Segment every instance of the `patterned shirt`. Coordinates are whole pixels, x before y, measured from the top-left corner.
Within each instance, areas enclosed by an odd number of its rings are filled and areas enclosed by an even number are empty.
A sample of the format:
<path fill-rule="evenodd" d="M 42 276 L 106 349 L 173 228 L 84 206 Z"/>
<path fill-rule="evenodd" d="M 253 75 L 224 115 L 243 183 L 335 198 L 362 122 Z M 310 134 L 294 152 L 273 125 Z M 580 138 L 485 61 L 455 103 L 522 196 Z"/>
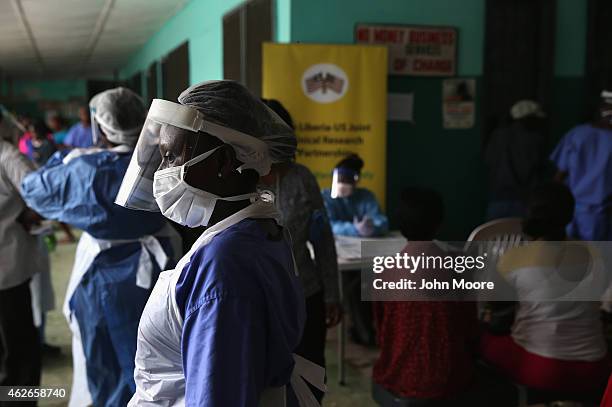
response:
<path fill-rule="evenodd" d="M 378 341 L 381 351 L 373 370 L 373 381 L 396 395 L 407 398 L 428 399 L 448 398 L 458 395 L 468 387 L 472 379 L 474 368 L 474 363 L 471 348 L 476 345 L 477 331 L 476 306 L 471 302 L 435 301 L 394 301 L 374 303 L 374 317 Z M 412 242 L 401 252 L 410 255 L 448 255 L 432 242 Z M 425 273 L 429 274 L 433 270 L 418 270 L 414 275 L 417 280 Z"/>

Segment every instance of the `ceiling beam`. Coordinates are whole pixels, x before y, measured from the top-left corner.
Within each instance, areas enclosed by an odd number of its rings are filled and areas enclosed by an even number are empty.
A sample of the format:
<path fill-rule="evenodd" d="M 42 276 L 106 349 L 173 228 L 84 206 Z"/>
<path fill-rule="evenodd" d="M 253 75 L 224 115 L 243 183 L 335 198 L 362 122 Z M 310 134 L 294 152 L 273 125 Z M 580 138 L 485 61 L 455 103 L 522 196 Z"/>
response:
<path fill-rule="evenodd" d="M 102 9 L 99 15 L 93 30 L 87 44 L 83 60 L 81 66 L 81 71 L 84 71 L 91 58 L 96 47 L 103 32 L 107 22 L 110 14 L 115 4 L 115 0 L 106 0 Z"/>
<path fill-rule="evenodd" d="M 12 0 L 12 4 L 15 15 L 17 19 L 20 23 L 28 38 L 34 54 L 38 62 L 40 72 L 44 72 L 45 65 L 43 59 L 32 31 L 31 27 L 24 10 L 22 5 L 21 0 Z"/>

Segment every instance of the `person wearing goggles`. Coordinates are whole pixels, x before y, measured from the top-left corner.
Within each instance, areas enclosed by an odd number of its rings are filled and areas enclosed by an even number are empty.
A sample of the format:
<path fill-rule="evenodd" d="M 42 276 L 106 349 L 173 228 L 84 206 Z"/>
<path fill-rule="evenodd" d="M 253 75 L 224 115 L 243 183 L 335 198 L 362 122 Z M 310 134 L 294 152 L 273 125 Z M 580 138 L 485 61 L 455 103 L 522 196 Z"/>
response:
<path fill-rule="evenodd" d="M 256 190 L 260 177 L 269 173 L 272 164 L 288 161 L 295 155 L 296 140 L 292 130 L 274 113 L 240 84 L 230 81 L 212 81 L 191 86 L 178 97 L 179 104 L 159 99 L 153 101 L 131 163 L 116 200 L 118 204 L 134 209 L 157 211 L 178 224 L 192 228 L 203 226 L 207 228 L 173 270 L 162 273 L 146 306 L 139 327 L 135 369 L 136 391 L 128 406 L 196 406 L 318 406 L 306 381 L 323 390 L 324 369 L 292 353 L 301 340 L 305 316 L 304 299 L 287 230 L 280 225 L 280 216 L 273 203 L 261 198 Z"/>
<path fill-rule="evenodd" d="M 363 237 L 382 236 L 388 232 L 388 219 L 381 211 L 373 193 L 367 189 L 357 187 L 364 164 L 362 159 L 356 154 L 351 154 L 339 162 L 335 167 L 332 174 L 332 184 L 331 189 L 324 189 L 322 194 L 332 227 L 333 233 L 337 235 Z"/>
<path fill-rule="evenodd" d="M 146 115 L 146 109 L 140 97 L 126 88 L 116 88 L 100 93 L 90 100 L 93 134 L 99 147 L 61 151 L 52 156 L 45 166 L 25 177 L 22 183 L 22 193 L 27 204 L 46 218 L 64 222 L 83 231 L 76 253 L 75 262 L 64 302 L 64 313 L 72 330 L 73 382 L 69 406 L 125 406 L 136 389 L 133 377 L 137 330 L 142 311 L 159 273 L 171 262 L 174 251 L 171 245 L 177 235 L 159 213 L 130 211 L 113 203 L 125 174 Z"/>

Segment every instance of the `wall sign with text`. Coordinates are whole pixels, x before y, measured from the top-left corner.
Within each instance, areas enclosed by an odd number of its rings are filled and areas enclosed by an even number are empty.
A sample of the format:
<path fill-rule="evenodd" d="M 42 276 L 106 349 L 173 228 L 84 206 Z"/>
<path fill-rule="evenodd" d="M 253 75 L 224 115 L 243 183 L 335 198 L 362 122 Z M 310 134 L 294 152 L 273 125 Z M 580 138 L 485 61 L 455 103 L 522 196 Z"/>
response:
<path fill-rule="evenodd" d="M 457 49 L 457 29 L 449 27 L 415 26 L 385 25 L 357 24 L 355 32 L 355 42 L 362 44 L 373 44 L 384 45 L 388 46 L 389 64 L 388 74 L 393 75 L 430 76 L 452 76 L 456 75 Z"/>

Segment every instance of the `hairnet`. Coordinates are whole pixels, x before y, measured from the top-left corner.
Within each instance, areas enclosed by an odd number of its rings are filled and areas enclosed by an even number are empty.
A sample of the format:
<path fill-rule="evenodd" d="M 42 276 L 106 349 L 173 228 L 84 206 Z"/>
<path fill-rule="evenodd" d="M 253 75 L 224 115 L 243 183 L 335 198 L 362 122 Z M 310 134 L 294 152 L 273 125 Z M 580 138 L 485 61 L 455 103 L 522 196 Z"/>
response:
<path fill-rule="evenodd" d="M 336 164 L 335 169 L 348 169 L 358 174 L 360 173 L 364 165 L 363 160 L 356 154 L 351 154 L 346 157 Z"/>
<path fill-rule="evenodd" d="M 94 96 L 91 100 L 89 105 L 92 113 L 93 122 L 98 124 L 106 137 L 111 143 L 120 144 L 135 145 L 146 117 L 147 111 L 142 99 L 134 92 L 126 88 L 120 87 L 105 91 Z"/>
<path fill-rule="evenodd" d="M 231 81 L 209 81 L 192 86 L 181 93 L 177 100 L 182 104 L 196 109 L 203 114 L 206 120 L 233 129 L 260 140 L 266 144 L 268 158 L 271 163 L 277 163 L 290 161 L 294 158 L 297 143 L 293 130 L 275 113 L 239 83 Z M 242 139 L 238 137 L 231 140 L 221 140 L 233 147 L 239 160 L 245 164 L 245 168 L 258 168 L 252 160 L 261 160 L 261 156 L 254 153 L 252 144 L 246 138 Z M 269 169 L 259 175 L 265 175 Z"/>

